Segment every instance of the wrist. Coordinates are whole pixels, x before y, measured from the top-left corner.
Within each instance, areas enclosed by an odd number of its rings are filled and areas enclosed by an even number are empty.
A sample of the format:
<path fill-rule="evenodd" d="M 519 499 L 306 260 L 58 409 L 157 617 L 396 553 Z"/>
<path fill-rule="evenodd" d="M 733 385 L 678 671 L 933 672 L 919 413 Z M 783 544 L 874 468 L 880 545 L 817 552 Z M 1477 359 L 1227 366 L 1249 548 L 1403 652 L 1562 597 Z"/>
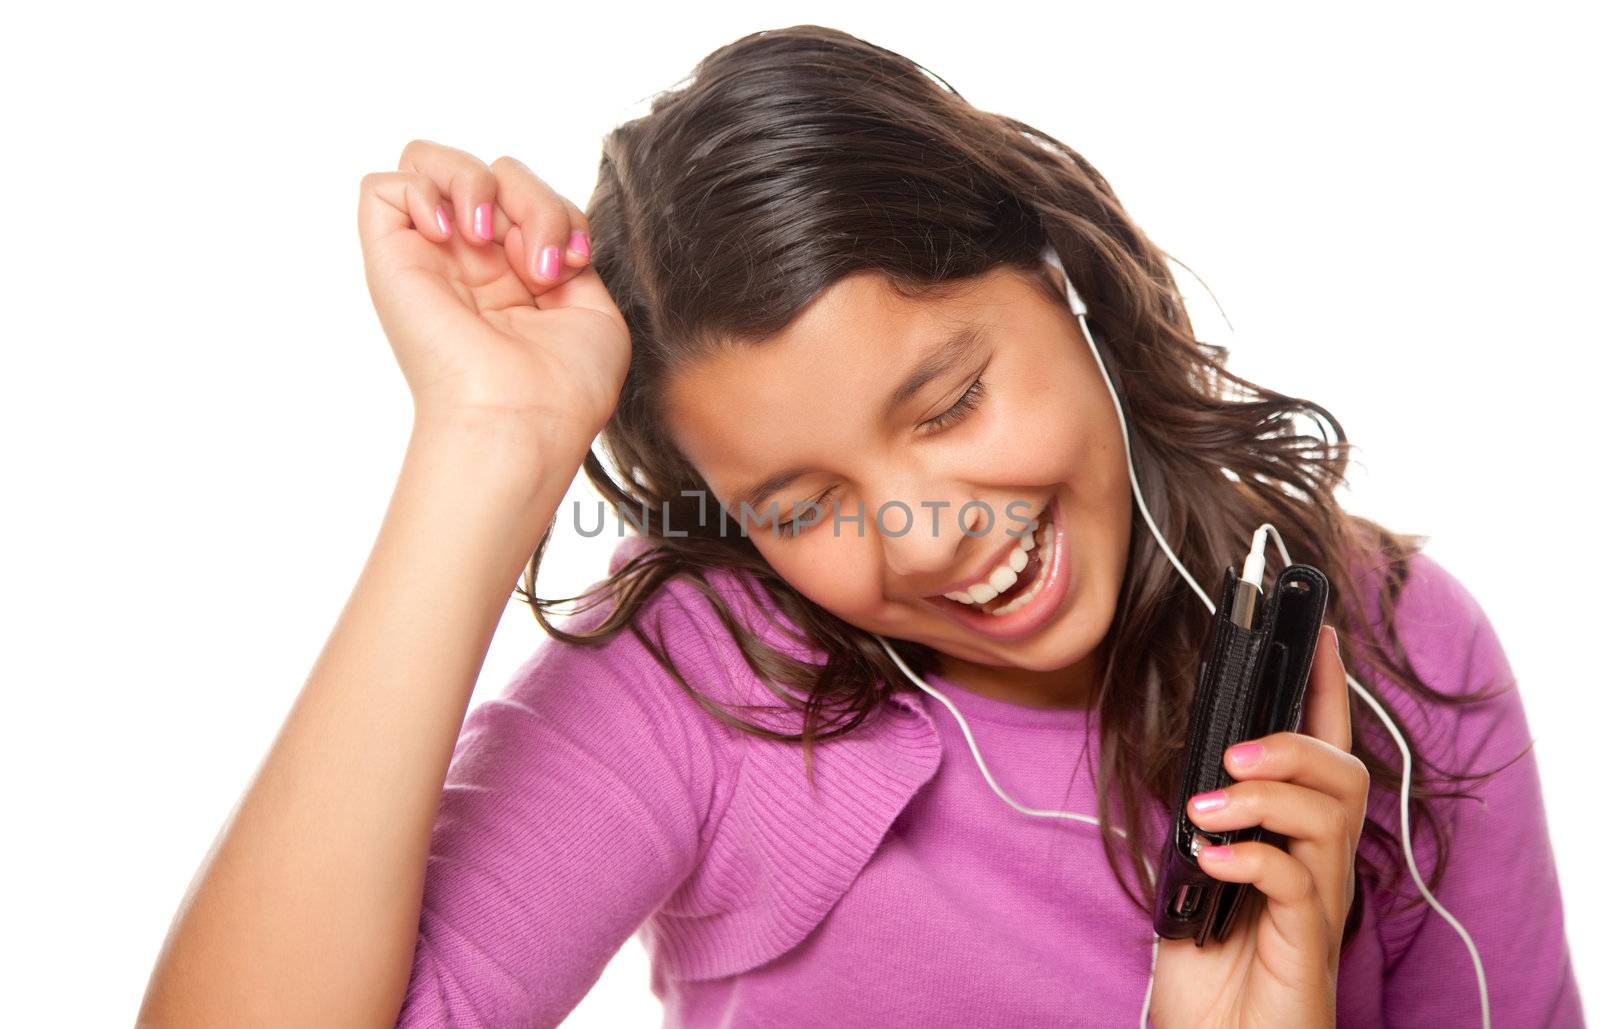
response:
<path fill-rule="evenodd" d="M 556 414 L 461 408 L 442 410 L 416 407 L 413 416 L 412 439 L 449 446 L 461 446 L 491 459 L 501 458 L 546 463 L 571 458 L 580 464 L 604 423 L 594 425 L 564 413 Z"/>
<path fill-rule="evenodd" d="M 475 506 L 487 505 L 547 521 L 581 468 L 593 438 L 579 430 L 541 422 L 469 413 L 424 416 L 420 412 L 414 421 L 404 466 L 430 484 L 428 488 L 472 499 Z"/>

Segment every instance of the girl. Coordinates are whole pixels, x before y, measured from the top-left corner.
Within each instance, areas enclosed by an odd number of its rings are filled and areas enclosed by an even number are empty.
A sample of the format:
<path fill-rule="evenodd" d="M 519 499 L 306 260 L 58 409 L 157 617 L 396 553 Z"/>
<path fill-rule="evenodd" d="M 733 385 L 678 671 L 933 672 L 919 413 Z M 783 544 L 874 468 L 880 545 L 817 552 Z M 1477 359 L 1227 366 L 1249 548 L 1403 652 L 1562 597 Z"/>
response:
<path fill-rule="evenodd" d="M 1229 374 L 1223 349 L 1196 340 L 1165 261 L 1084 157 L 1028 124 L 977 110 L 910 60 L 831 29 L 804 26 L 742 38 L 705 58 L 690 82 L 608 136 L 588 210 L 554 193 L 526 166 L 419 140 L 360 186 L 360 230 L 371 297 L 415 399 L 415 425 L 391 505 L 368 564 L 273 747 L 186 898 L 155 970 L 141 1018 L 156 1024 L 556 1025 L 633 933 L 642 932 L 669 1025 L 1015 1025 L 1300 1026 L 1467 1023 L 1480 1019 L 1480 985 L 1500 1025 L 1576 1025 L 1580 1018 L 1528 727 L 1503 650 L 1473 596 L 1408 537 L 1341 510 L 1332 496 L 1348 464 L 1343 432 L 1328 411 Z M 1203 946 L 1152 936 L 1153 867 L 1172 813 L 1200 645 L 1210 617 L 1150 526 L 1210 591 L 1262 523 L 1334 584 L 1302 727 L 1231 748 L 1228 788 L 1184 801 L 1202 829 L 1261 825 L 1289 839 L 1202 852 L 1207 873 L 1255 888 L 1228 939 Z M 533 586 L 558 503 L 579 467 L 634 529 L 616 548 L 607 579 L 579 598 L 539 599 Z M 494 626 L 513 589 L 551 634 L 499 696 L 463 715 Z M 1347 669 L 1387 709 L 1416 761 L 1409 769 L 1381 720 L 1346 684 Z M 1418 893 L 1407 871 L 1406 836 L 1431 893 L 1470 931 L 1473 948 Z M 1068 282 L 1081 294 L 1099 357 L 1069 306 Z M 991 783 L 1021 806 L 1086 816 L 1034 818 L 1002 803 Z M 1314 414 L 1333 434 L 1298 435 L 1294 415 Z M 584 601 L 560 627 L 545 615 L 570 599 Z"/>

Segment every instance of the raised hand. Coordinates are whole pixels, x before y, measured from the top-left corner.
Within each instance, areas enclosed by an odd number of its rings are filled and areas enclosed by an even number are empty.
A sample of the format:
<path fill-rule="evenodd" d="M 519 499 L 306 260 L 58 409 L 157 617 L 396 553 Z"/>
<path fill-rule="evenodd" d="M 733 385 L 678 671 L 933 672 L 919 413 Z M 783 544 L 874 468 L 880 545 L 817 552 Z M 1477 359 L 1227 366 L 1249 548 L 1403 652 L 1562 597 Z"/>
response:
<path fill-rule="evenodd" d="M 426 140 L 414 140 L 404 148 L 396 171 L 367 174 L 361 181 L 358 221 L 368 287 L 380 320 L 411 391 L 419 421 L 462 417 L 504 419 L 588 441 L 600 430 L 615 405 L 632 351 L 625 321 L 589 261 L 588 223 L 580 208 L 551 189 L 521 162 L 503 155 L 488 166 L 469 153 Z"/>

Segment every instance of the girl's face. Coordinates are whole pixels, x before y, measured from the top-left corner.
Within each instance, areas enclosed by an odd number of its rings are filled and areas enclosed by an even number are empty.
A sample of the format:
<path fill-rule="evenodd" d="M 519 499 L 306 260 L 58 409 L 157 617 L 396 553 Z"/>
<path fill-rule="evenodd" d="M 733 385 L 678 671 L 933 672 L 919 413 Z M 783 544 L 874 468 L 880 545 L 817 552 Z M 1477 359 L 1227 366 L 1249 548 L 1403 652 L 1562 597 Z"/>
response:
<path fill-rule="evenodd" d="M 955 684 L 999 699 L 1035 706 L 1080 706 L 1097 674 L 1130 548 L 1132 496 L 1117 414 L 1089 347 L 1065 302 L 1050 302 L 1017 270 L 1000 265 L 951 298 L 913 301 L 898 297 L 879 273 L 854 273 L 823 292 L 776 338 L 758 347 L 738 346 L 684 369 L 667 384 L 666 411 L 672 436 L 728 511 L 728 533 L 744 530 L 775 572 L 814 603 L 861 629 L 929 645 L 945 655 L 944 672 Z M 1004 589 L 981 607 L 942 596 L 953 591 L 978 601 Z M 1008 585 L 1007 568 L 1021 565 L 1020 578 Z"/>

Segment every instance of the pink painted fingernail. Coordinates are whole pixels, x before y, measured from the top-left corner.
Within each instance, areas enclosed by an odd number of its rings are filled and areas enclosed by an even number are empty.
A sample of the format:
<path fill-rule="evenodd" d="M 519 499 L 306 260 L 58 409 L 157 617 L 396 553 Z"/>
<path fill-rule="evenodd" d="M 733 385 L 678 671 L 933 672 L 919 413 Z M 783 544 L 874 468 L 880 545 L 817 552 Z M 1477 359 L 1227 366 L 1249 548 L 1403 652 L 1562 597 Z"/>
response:
<path fill-rule="evenodd" d="M 539 273 L 540 277 L 552 281 L 558 277 L 560 272 L 560 253 L 557 247 L 552 245 L 544 248 L 540 253 Z"/>
<path fill-rule="evenodd" d="M 490 205 L 486 202 L 476 206 L 474 220 L 474 231 L 481 240 L 487 241 L 492 239 L 492 211 Z"/>
<path fill-rule="evenodd" d="M 452 231 L 451 226 L 444 208 L 441 206 L 436 209 L 436 221 L 440 230 L 448 237 Z"/>
<path fill-rule="evenodd" d="M 1238 767 L 1248 767 L 1260 761 L 1264 752 L 1264 745 L 1259 742 L 1252 742 L 1237 745 L 1229 750 L 1228 754 L 1233 764 Z"/>
<path fill-rule="evenodd" d="M 1211 860 L 1222 861 L 1229 860 L 1232 856 L 1232 850 L 1231 846 L 1213 846 L 1210 845 L 1201 847 L 1199 854 L 1200 856 Z"/>
<path fill-rule="evenodd" d="M 590 254 L 590 250 L 587 233 L 580 230 L 576 230 L 571 233 L 567 245 L 569 251 L 587 258 Z"/>
<path fill-rule="evenodd" d="M 1227 796 L 1225 790 L 1216 790 L 1196 795 L 1190 800 L 1195 810 L 1201 812 L 1208 812 L 1222 808 L 1227 802 Z"/>

